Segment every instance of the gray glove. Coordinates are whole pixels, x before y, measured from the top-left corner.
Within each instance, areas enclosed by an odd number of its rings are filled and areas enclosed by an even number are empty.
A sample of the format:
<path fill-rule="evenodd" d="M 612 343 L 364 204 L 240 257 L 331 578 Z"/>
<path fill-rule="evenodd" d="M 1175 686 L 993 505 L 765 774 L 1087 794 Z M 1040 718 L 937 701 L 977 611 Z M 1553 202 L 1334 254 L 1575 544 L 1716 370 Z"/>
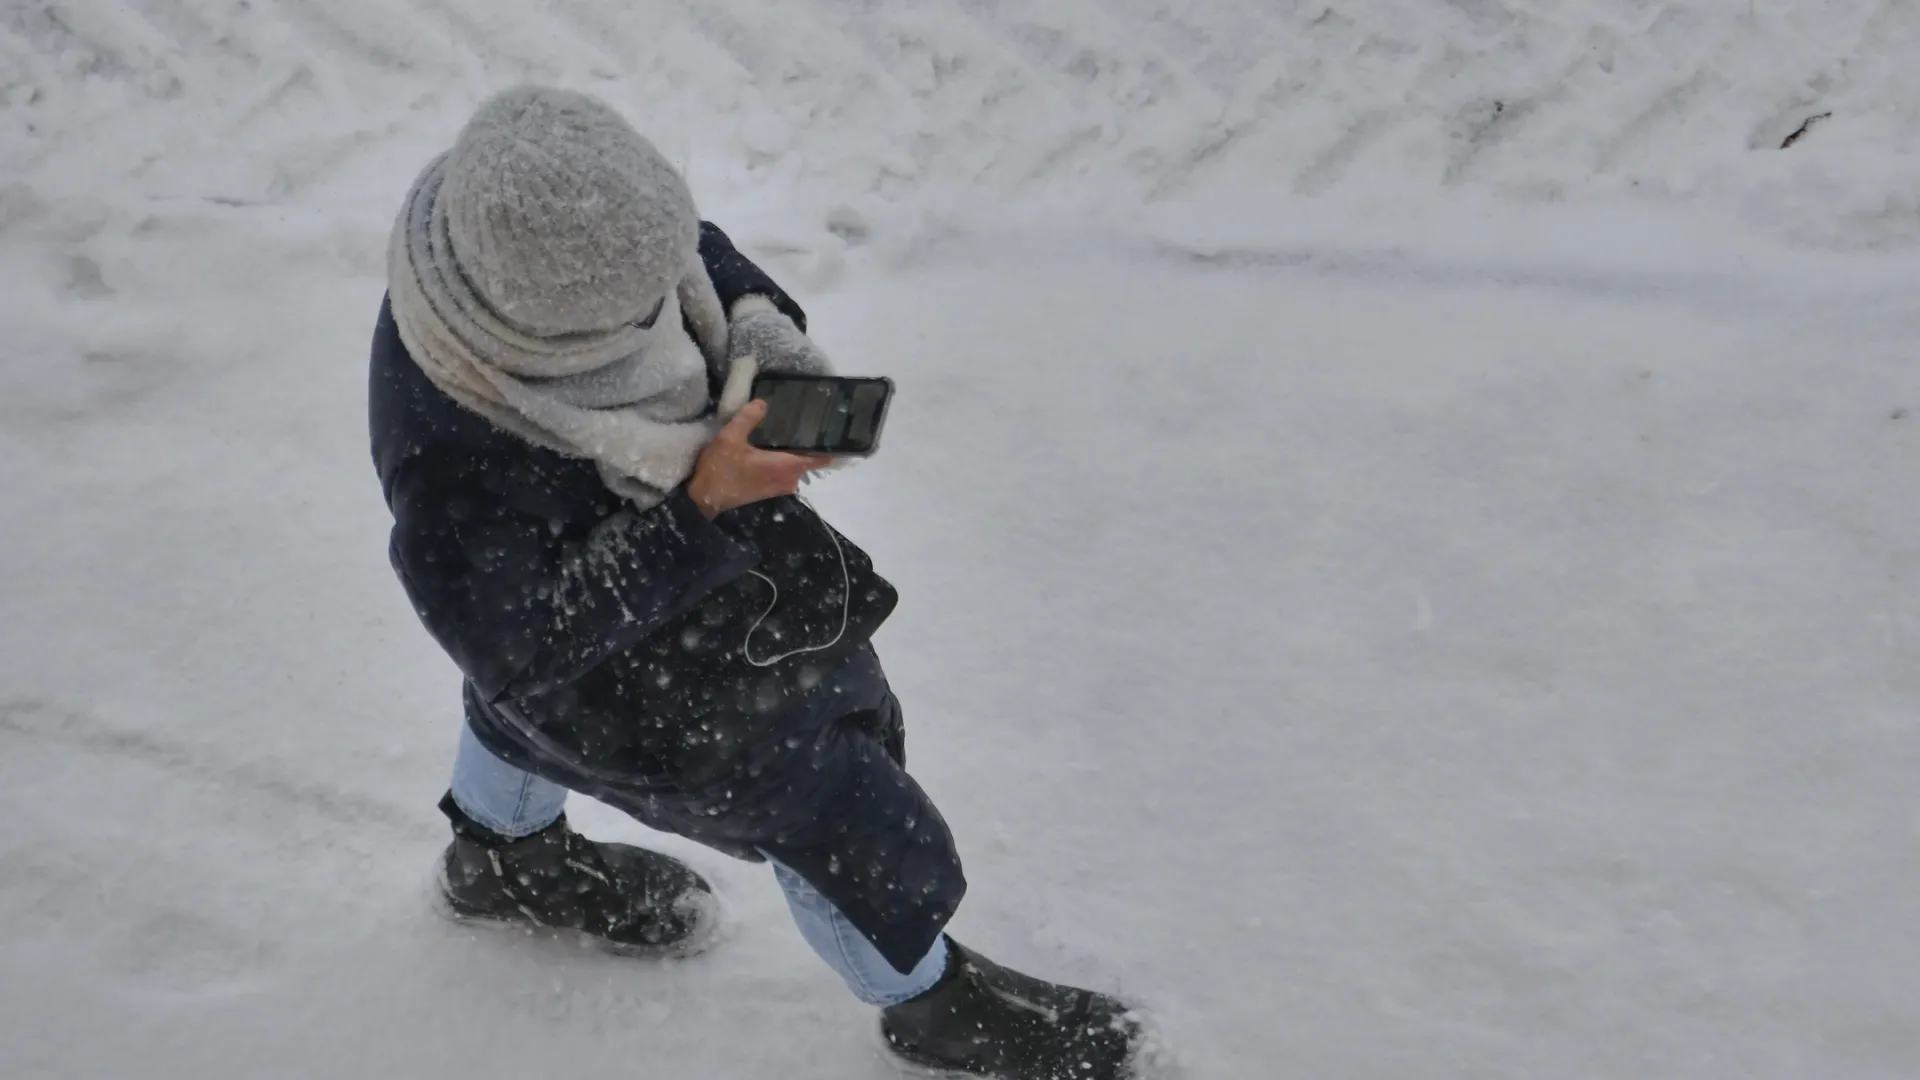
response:
<path fill-rule="evenodd" d="M 755 295 L 742 298 L 733 305 L 729 331 L 728 360 L 731 370 L 740 358 L 752 354 L 757 372 L 791 374 L 832 374 L 832 365 L 827 356 L 802 333 L 788 316 L 778 310 L 769 299 Z"/>

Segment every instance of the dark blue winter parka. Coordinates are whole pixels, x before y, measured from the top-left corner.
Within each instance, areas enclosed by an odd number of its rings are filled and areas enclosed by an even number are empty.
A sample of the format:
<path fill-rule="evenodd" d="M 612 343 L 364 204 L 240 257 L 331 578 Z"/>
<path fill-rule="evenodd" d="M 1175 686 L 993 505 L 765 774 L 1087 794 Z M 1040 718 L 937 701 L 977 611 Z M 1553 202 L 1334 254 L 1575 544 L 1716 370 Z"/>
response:
<path fill-rule="evenodd" d="M 457 404 L 431 382 L 410 357 L 384 304 L 373 337 L 369 398 L 373 458 L 394 520 L 389 557 L 419 618 L 466 676 L 466 719 L 484 746 L 518 767 L 618 807 L 649 825 L 745 858 L 773 857 L 797 871 L 830 900 L 903 972 L 923 957 L 954 912 L 966 888 L 952 837 L 938 811 L 905 770 L 902 717 L 869 639 L 894 606 L 896 596 L 865 555 L 797 498 L 775 499 L 706 519 L 682 490 L 641 512 L 606 487 L 593 463 L 532 445 Z M 768 298 L 805 330 L 805 314 L 785 292 L 711 224 L 703 226 L 700 251 L 724 305 L 754 293 Z"/>

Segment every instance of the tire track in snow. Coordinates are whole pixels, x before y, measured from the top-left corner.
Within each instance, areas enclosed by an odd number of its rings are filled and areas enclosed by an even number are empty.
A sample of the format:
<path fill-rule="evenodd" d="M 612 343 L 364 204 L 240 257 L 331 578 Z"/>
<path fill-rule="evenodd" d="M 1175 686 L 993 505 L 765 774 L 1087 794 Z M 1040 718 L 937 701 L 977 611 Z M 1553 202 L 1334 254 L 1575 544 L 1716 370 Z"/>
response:
<path fill-rule="evenodd" d="M 1304 195 L 1315 195 L 1325 193 L 1337 184 L 1371 145 L 1384 139 L 1398 127 L 1405 115 L 1399 110 L 1383 110 L 1363 116 L 1330 145 L 1320 152 L 1301 169 L 1294 180 L 1294 191 Z"/>
<path fill-rule="evenodd" d="M 1609 172 L 1619 168 L 1630 152 L 1650 140 L 1661 127 L 1685 123 L 1687 107 L 1702 96 L 1707 86 L 1708 74 L 1696 72 L 1686 78 L 1664 89 L 1642 108 L 1599 142 L 1595 154 L 1596 168 Z"/>
<path fill-rule="evenodd" d="M 509 19 L 504 11 L 491 12 L 492 25 L 482 21 L 483 17 L 472 5 L 455 0 L 414 0 L 429 13 L 424 17 L 447 27 L 453 42 L 463 47 L 466 58 L 483 70 L 496 67 L 510 69 L 522 78 L 533 81 L 558 77 L 561 69 L 551 55 L 540 55 L 528 49 L 538 32 L 513 20 L 519 27 L 518 31 L 508 28 Z M 517 5 L 505 10 L 517 13 L 525 9 Z"/>
<path fill-rule="evenodd" d="M 0 57 L 22 73 L 0 81 L 13 125 L 0 127 L 0 151 L 56 191 L 134 178 L 137 193 L 195 183 L 223 196 L 280 168 L 271 198 L 296 199 L 362 149 L 417 137 L 424 127 L 401 120 L 423 100 L 452 113 L 499 84 L 527 77 L 609 89 L 663 144 L 725 176 L 737 195 L 778 182 L 804 204 L 867 198 L 947 210 L 1064 193 L 1092 216 L 1142 202 L 1333 193 L 1357 179 L 1558 199 L 1634 187 L 1654 198 L 1700 194 L 1776 223 L 1784 199 L 1801 232 L 1851 239 L 1920 238 L 1920 179 L 1897 165 L 1920 141 L 1920 8 L 1891 0 L 1772 3 L 1764 10 L 1644 0 L 1513 0 L 1467 4 L 1414 0 L 1335 6 L 1230 0 L 1073 0 L 1043 8 L 966 0 L 882 7 L 847 0 L 600 3 L 590 0 L 161 0 L 15 0 L 0 16 Z M 1837 117 L 1795 150 L 1790 172 L 1777 162 L 1779 138 L 1815 106 Z M 310 90 L 281 125 L 274 94 Z"/>
<path fill-rule="evenodd" d="M 1012 54 L 1023 56 L 1029 69 L 1047 76 L 1053 92 L 1087 118 L 1055 134 L 1050 144 L 1031 156 L 1025 173 L 1014 182 L 1014 191 L 1036 187 L 1056 176 L 1087 172 L 1106 147 L 1120 166 L 1150 190 L 1171 187 L 1194 140 L 1205 141 L 1226 110 L 1219 94 L 1192 70 L 1187 60 L 1148 45 L 1154 38 L 1141 35 L 1137 24 L 1124 21 L 1105 4 L 1081 2 L 1071 9 L 1048 7 L 1042 23 L 1037 9 L 1024 21 L 994 23 Z"/>
<path fill-rule="evenodd" d="M 15 7 L 7 11 L 0 25 L 20 39 L 30 51 L 44 57 L 61 59 L 77 73 L 84 76 L 128 77 L 137 70 L 117 48 L 72 25 L 70 14 L 60 4 L 49 3 L 33 7 Z"/>
<path fill-rule="evenodd" d="M 323 43 L 333 46 L 334 51 L 364 63 L 383 73 L 407 73 L 429 65 L 401 50 L 400 44 L 376 39 L 359 29 L 360 21 L 341 18 L 336 14 L 343 2 L 315 2 L 311 0 L 283 0 L 277 10 L 291 21 L 298 23 Z M 401 4 L 381 5 L 379 11 L 405 10 Z"/>
<path fill-rule="evenodd" d="M 602 62 L 591 66 L 600 77 L 616 77 L 631 70 L 624 60 L 631 57 L 635 51 L 619 18 L 605 13 L 603 7 L 581 0 L 548 0 L 550 10 L 579 46 L 592 51 Z"/>
<path fill-rule="evenodd" d="M 391 804 L 300 779 L 261 764 L 223 760 L 217 751 L 146 732 L 117 727 L 91 714 L 34 698 L 0 699 L 0 735 L 20 740 L 57 744 L 154 767 L 194 783 L 204 790 L 238 787 L 281 804 L 299 807 L 354 830 L 372 824 L 408 839 L 426 839 L 440 834 L 433 823 Z"/>
<path fill-rule="evenodd" d="M 160 35 L 173 53 L 182 58 L 217 57 L 237 43 L 245 41 L 232 35 L 219 32 L 214 25 L 183 0 L 123 0 L 123 4 L 134 12 Z"/>

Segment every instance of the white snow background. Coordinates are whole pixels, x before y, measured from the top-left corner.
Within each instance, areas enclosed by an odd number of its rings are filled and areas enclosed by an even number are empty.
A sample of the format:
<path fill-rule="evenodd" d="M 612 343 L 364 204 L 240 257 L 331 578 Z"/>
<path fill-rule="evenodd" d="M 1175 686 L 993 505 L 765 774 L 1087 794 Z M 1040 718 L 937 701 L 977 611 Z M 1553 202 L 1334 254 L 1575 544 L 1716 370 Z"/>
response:
<path fill-rule="evenodd" d="M 717 879 L 736 909 L 733 936 L 705 958 L 660 966 L 445 923 L 425 906 L 458 710 L 456 674 L 417 625 L 385 563 L 386 518 L 366 450 L 363 380 L 387 231 L 403 190 L 487 91 L 530 77 L 605 94 L 686 167 L 705 210 L 795 291 L 842 369 L 900 382 L 884 452 L 812 490 L 904 594 L 878 644 L 909 714 L 911 762 L 959 834 L 974 887 L 955 932 L 1006 963 L 1129 993 L 1152 1005 L 1185 1078 L 1908 1080 L 1920 1075 L 1920 12 L 1913 0 L 943 0 L 916 4 L 814 0 L 0 0 L 0 1078 L 886 1078 L 869 1016 L 799 942 L 768 876 L 575 801 L 590 834 L 661 843 Z"/>

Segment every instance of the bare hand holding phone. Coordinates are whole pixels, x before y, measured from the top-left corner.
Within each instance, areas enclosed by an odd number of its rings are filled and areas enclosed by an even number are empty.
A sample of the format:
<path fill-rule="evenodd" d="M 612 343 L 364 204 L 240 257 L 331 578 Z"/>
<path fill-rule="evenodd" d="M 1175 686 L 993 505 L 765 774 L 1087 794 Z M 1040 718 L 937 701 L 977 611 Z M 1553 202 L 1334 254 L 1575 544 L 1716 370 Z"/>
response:
<path fill-rule="evenodd" d="M 794 494 L 806 473 L 830 465 L 834 459 L 825 455 L 763 450 L 750 445 L 749 436 L 767 415 L 768 403 L 758 399 L 747 404 L 725 425 L 701 455 L 686 488 L 689 497 L 709 520 L 731 509 L 783 495 Z"/>

